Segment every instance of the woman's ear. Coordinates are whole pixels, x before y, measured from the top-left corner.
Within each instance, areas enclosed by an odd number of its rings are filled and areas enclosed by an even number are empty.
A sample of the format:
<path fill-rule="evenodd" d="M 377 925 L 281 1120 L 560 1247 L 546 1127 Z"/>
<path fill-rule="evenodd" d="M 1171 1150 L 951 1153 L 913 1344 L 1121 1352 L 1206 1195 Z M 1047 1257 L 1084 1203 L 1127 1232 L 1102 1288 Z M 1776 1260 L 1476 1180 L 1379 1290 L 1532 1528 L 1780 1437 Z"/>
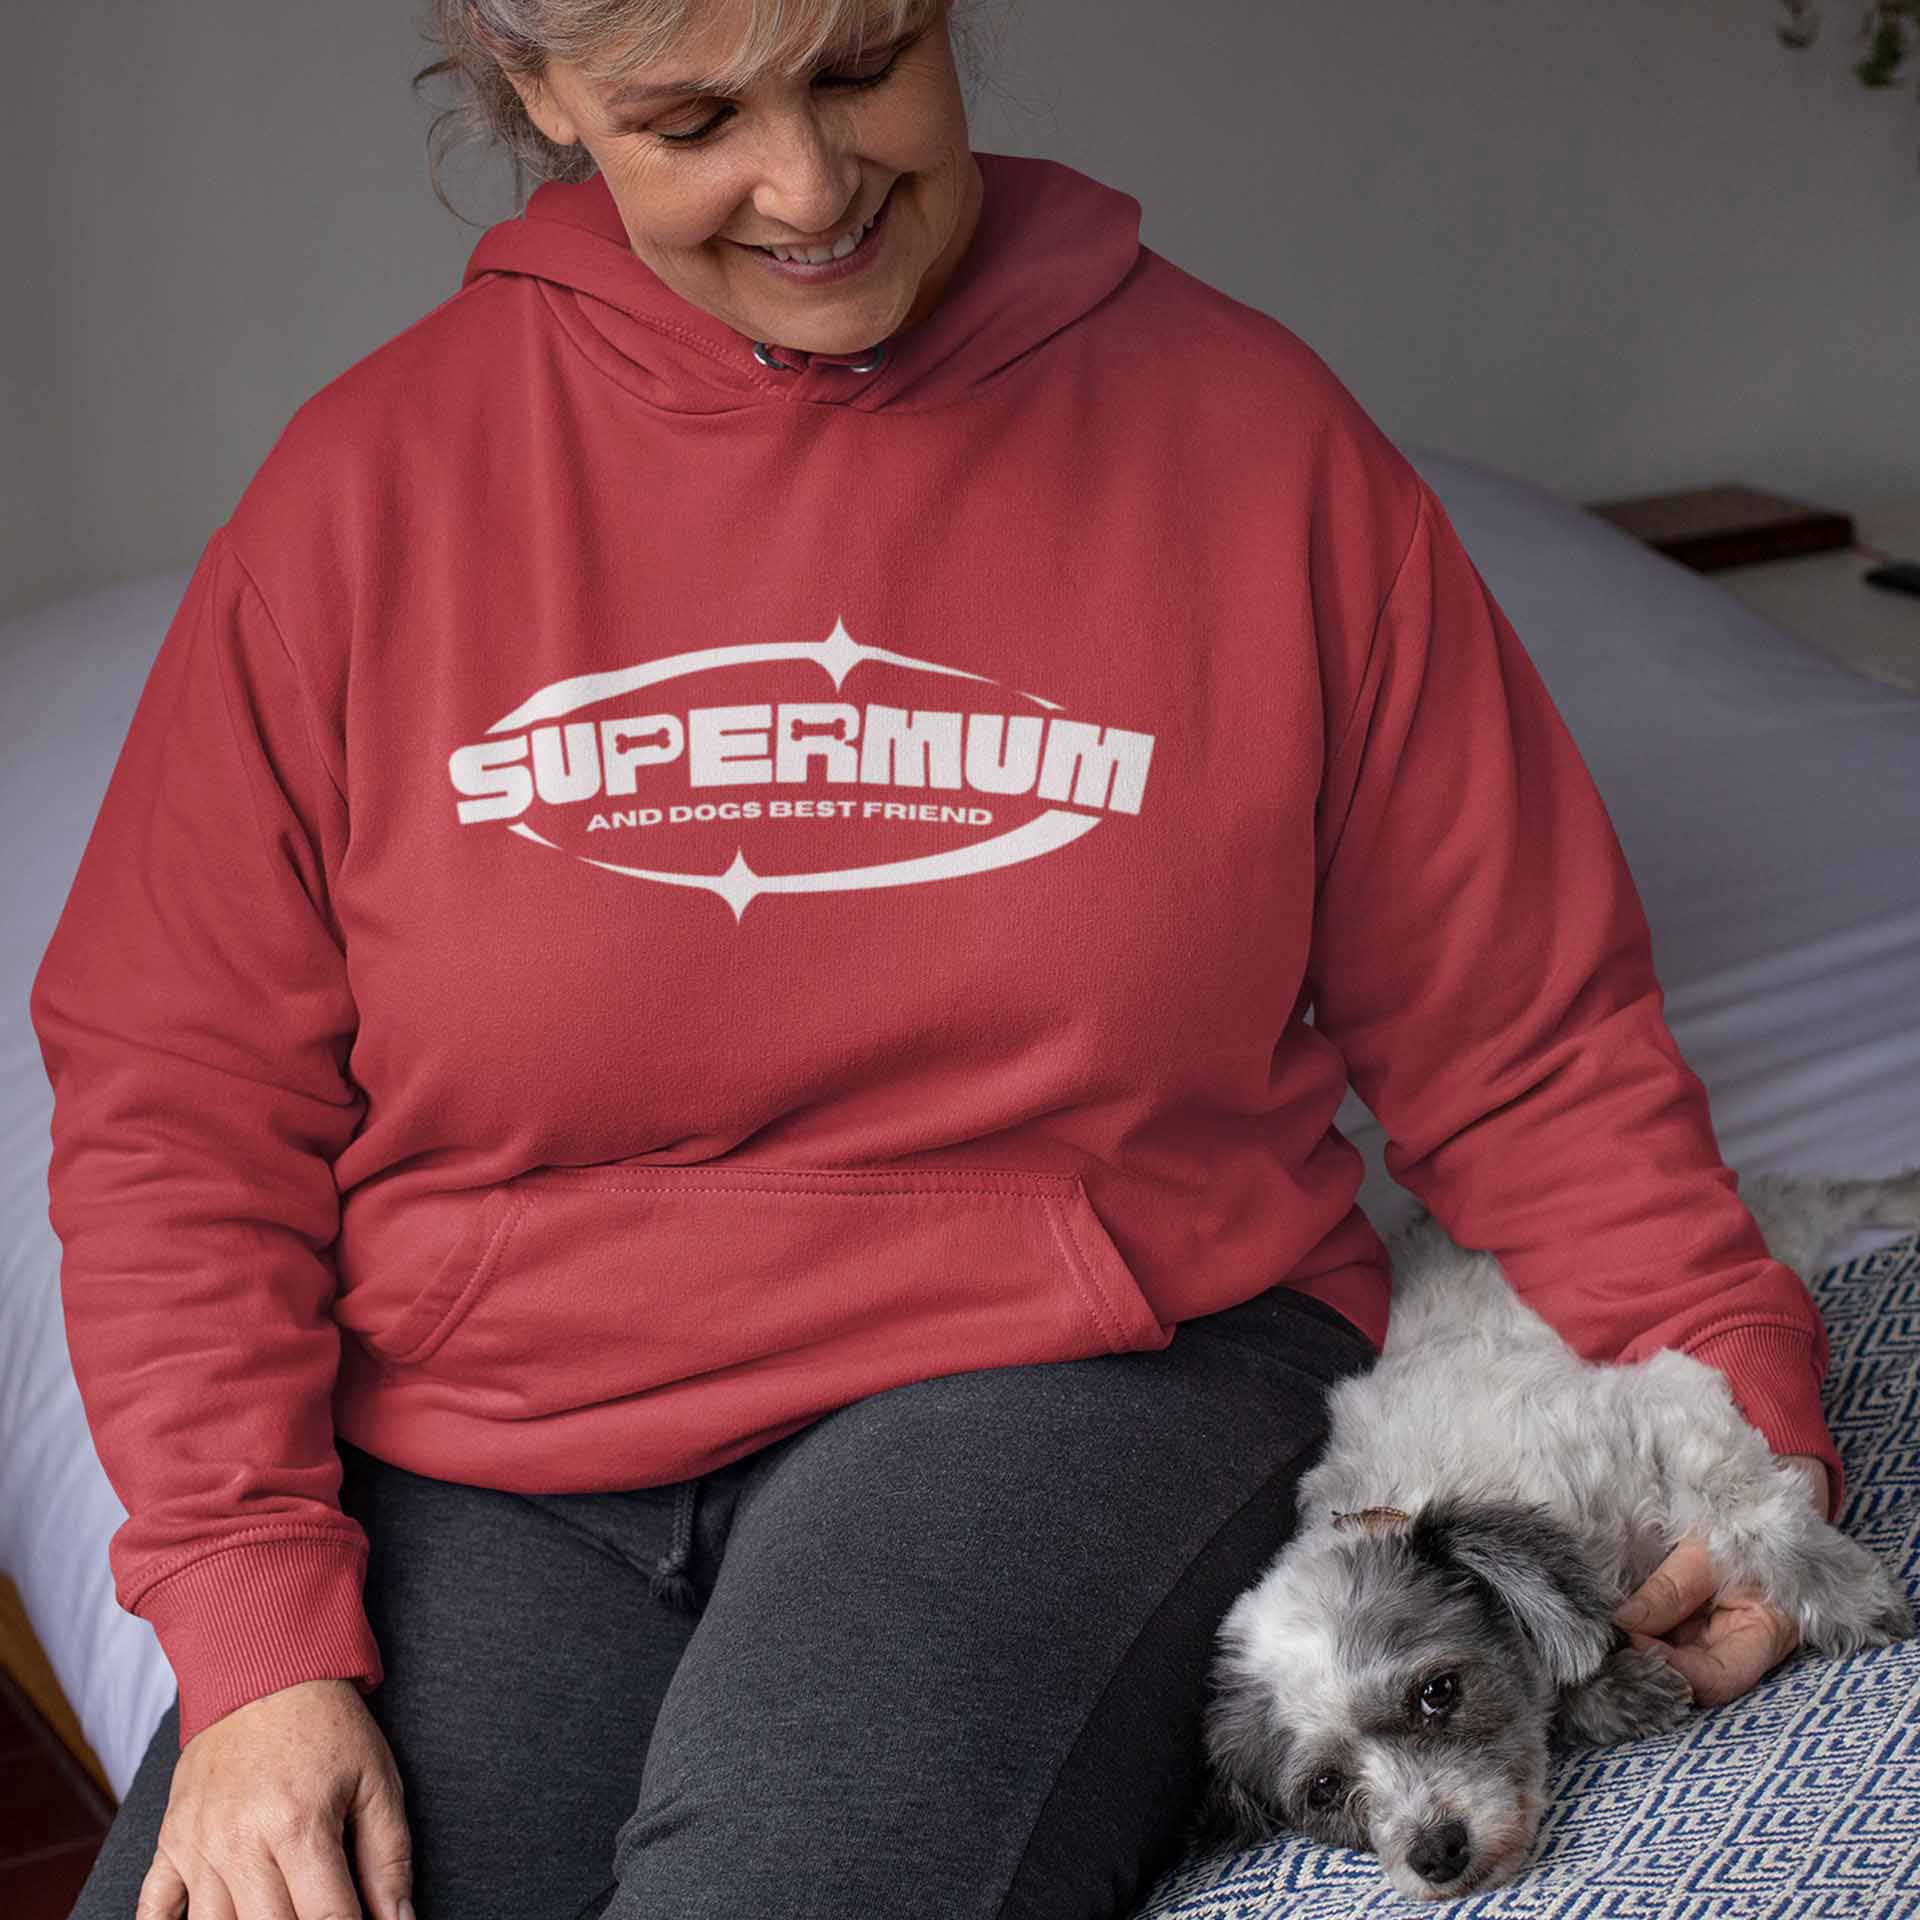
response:
<path fill-rule="evenodd" d="M 554 145 L 568 146 L 579 142 L 578 127 L 547 76 L 522 74 L 502 61 L 499 69 L 519 96 L 528 116 L 539 131 Z"/>
<path fill-rule="evenodd" d="M 1431 1503 L 1415 1516 L 1407 1537 L 1412 1549 L 1430 1562 L 1459 1569 L 1484 1586 L 1533 1644 L 1555 1686 L 1575 1685 L 1595 1672 L 1613 1648 L 1612 1599 L 1585 1560 L 1573 1535 L 1542 1508 L 1512 1503 L 1449 1499 Z"/>

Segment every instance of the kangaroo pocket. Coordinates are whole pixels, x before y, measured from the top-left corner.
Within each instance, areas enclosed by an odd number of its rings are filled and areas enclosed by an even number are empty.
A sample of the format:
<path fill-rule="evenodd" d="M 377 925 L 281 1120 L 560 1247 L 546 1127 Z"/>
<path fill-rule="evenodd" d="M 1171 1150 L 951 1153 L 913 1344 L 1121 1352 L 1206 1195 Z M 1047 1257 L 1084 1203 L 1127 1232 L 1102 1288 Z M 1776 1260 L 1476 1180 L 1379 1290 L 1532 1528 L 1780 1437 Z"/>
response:
<path fill-rule="evenodd" d="M 421 1369 L 458 1386 L 472 1410 L 506 1418 L 539 1416 L 732 1370 L 823 1369 L 857 1389 L 948 1371 L 1164 1347 L 1170 1339 L 1073 1174 L 1001 1171 L 625 1166 L 538 1170 L 474 1195 L 446 1260 L 398 1319 L 362 1336 L 387 1368 Z"/>

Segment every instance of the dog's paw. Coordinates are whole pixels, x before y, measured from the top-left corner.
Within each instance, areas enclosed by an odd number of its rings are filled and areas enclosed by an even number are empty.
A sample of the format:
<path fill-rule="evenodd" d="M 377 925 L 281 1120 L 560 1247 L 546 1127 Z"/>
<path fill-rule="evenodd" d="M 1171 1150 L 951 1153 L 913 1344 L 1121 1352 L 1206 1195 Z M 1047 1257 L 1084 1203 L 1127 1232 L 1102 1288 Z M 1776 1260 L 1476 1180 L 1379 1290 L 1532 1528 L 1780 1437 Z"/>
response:
<path fill-rule="evenodd" d="M 1907 1591 L 1888 1569 L 1876 1561 L 1875 1568 L 1876 1577 L 1866 1597 L 1864 1644 L 1881 1645 L 1914 1638 L 1916 1626 L 1912 1601 Z"/>
<path fill-rule="evenodd" d="M 1687 1719 L 1693 1708 L 1692 1690 L 1685 1676 L 1656 1651 L 1627 1646 L 1611 1654 L 1589 1680 L 1561 1690 L 1552 1732 L 1560 1738 L 1596 1744 L 1610 1744 L 1673 1730 Z"/>
<path fill-rule="evenodd" d="M 1853 1603 L 1827 1609 L 1811 1630 L 1802 1636 L 1819 1653 L 1838 1656 L 1915 1637 L 1915 1618 L 1908 1596 L 1889 1579 L 1865 1583 Z"/>
<path fill-rule="evenodd" d="M 1798 1589 L 1790 1610 L 1799 1622 L 1803 1643 L 1822 1655 L 1839 1656 L 1913 1637 L 1915 1626 L 1912 1604 L 1904 1588 L 1872 1552 L 1830 1528 L 1822 1528 L 1821 1553 L 1808 1557 L 1795 1569 Z"/>

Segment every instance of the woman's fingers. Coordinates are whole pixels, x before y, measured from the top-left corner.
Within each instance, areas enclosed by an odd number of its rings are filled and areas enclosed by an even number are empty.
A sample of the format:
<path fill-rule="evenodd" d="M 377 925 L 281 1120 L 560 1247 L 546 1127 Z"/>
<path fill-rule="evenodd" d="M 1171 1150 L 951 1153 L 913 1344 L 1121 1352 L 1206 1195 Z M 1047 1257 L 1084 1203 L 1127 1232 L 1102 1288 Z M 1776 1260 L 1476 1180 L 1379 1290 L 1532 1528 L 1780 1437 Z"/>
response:
<path fill-rule="evenodd" d="M 283 1913 L 291 1920 L 360 1920 L 362 1909 L 353 1884 L 342 1838 L 339 1832 L 315 1828 L 276 1846 L 272 1862 L 272 1907 L 262 1905 L 259 1920 L 280 1920 Z"/>
<path fill-rule="evenodd" d="M 188 1884 L 163 1853 L 156 1853 L 138 1891 L 134 1920 L 179 1920 L 187 1911 Z"/>
<path fill-rule="evenodd" d="M 196 1873 L 191 1886 L 187 1920 L 243 1920 L 233 1894 L 221 1876 L 210 1869 Z"/>
<path fill-rule="evenodd" d="M 1663 1633 L 1660 1638 L 1671 1647 L 1696 1643 L 1709 1634 L 1715 1616 L 1710 1602 L 1707 1607 L 1699 1610 Z"/>
<path fill-rule="evenodd" d="M 1688 1680 L 1698 1705 L 1720 1705 L 1742 1694 L 1793 1652 L 1801 1640 L 1797 1623 L 1752 1586 L 1719 1591 L 1716 1570 L 1705 1544 L 1694 1535 L 1685 1536 L 1613 1616 L 1636 1647 L 1654 1647 Z M 1803 1476 L 1815 1505 L 1823 1508 L 1829 1479 L 1824 1463 L 1806 1456 L 1781 1456 L 1782 1462 Z"/>
<path fill-rule="evenodd" d="M 1734 1590 L 1722 1596 L 1702 1633 L 1688 1644 L 1659 1643 L 1662 1654 L 1691 1684 L 1696 1702 L 1703 1706 L 1721 1705 L 1746 1692 L 1793 1651 L 1800 1639 L 1797 1623 L 1751 1590 Z"/>
<path fill-rule="evenodd" d="M 362 1774 L 355 1801 L 348 1816 L 357 1877 L 369 1909 L 368 1920 L 411 1920 L 412 1844 L 404 1807 L 404 1791 L 397 1767 L 390 1765 L 383 1768 L 368 1767 Z"/>
<path fill-rule="evenodd" d="M 1682 1622 L 1713 1599 L 1718 1582 L 1713 1563 L 1705 1545 L 1691 1534 L 1682 1540 L 1639 1588 L 1616 1610 L 1615 1622 L 1626 1630 L 1658 1636 Z"/>

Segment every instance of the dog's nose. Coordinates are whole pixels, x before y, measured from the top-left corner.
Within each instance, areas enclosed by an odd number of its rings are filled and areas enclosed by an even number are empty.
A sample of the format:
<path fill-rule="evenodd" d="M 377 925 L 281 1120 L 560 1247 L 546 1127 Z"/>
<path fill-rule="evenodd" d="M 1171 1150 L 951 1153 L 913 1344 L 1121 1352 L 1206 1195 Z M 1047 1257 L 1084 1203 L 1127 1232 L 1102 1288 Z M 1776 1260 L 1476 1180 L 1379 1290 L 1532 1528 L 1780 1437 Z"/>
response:
<path fill-rule="evenodd" d="M 1432 1885 L 1443 1885 L 1459 1877 L 1465 1871 L 1471 1856 L 1471 1847 L 1466 1826 L 1455 1819 L 1423 1830 L 1416 1837 L 1408 1852 L 1408 1860 L 1413 1869 Z"/>

